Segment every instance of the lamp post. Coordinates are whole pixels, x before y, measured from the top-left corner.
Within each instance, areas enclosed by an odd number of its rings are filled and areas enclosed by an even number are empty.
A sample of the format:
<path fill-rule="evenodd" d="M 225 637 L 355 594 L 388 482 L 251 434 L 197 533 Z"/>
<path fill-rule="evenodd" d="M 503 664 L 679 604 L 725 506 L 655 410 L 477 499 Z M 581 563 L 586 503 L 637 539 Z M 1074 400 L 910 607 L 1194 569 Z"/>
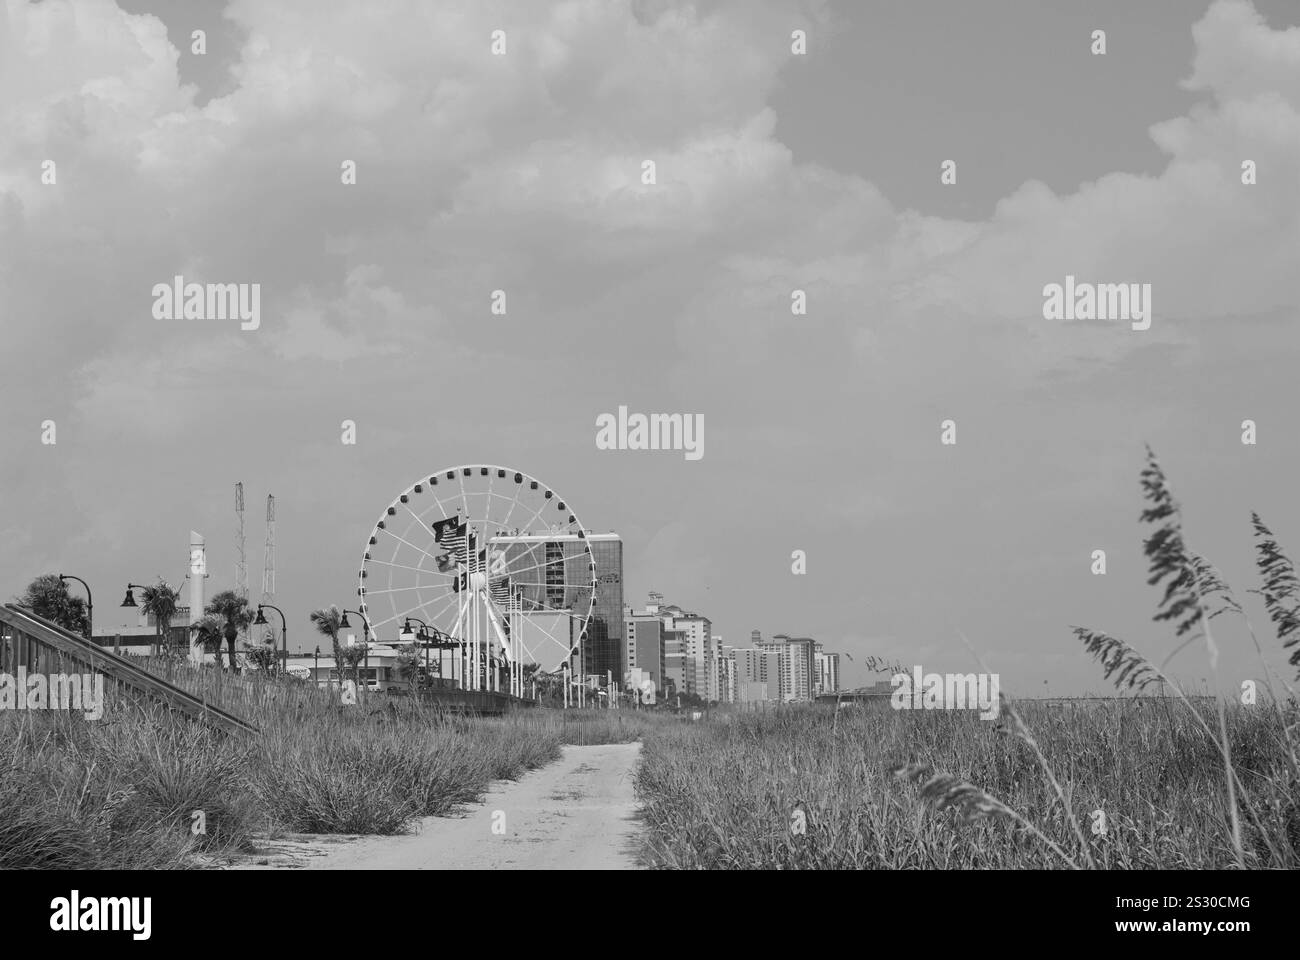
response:
<path fill-rule="evenodd" d="M 120 606 L 124 608 L 135 608 L 139 606 L 134 598 L 133 589 L 148 589 L 142 585 L 132 583 L 128 583 L 124 600 Z"/>
<path fill-rule="evenodd" d="M 264 615 L 263 608 L 270 608 L 280 615 L 282 623 L 282 673 L 287 673 L 287 623 L 284 613 L 276 606 L 268 603 L 258 605 L 257 616 L 254 621 L 254 625 L 267 625 L 268 623 Z"/>
<path fill-rule="evenodd" d="M 66 583 L 67 580 L 76 580 L 85 588 L 87 595 L 88 622 L 87 631 L 87 638 L 93 642 L 93 599 L 89 585 L 82 579 L 73 575 L 59 574 L 58 578 L 61 583 Z"/>
<path fill-rule="evenodd" d="M 448 679 L 444 672 L 443 650 L 463 650 L 463 642 L 457 640 L 448 634 L 434 627 L 428 627 L 432 634 L 429 640 L 430 645 L 439 649 L 439 687 L 448 687 Z M 454 689 L 455 677 L 455 658 L 448 661 L 453 667 L 450 686 Z M 462 669 L 462 688 L 464 684 L 464 673 Z"/>
<path fill-rule="evenodd" d="M 368 620 L 365 614 L 359 611 L 344 609 L 342 618 L 339 624 L 340 628 L 350 628 L 351 625 L 347 616 L 348 613 L 355 613 L 362 618 L 364 628 L 363 641 L 365 646 L 363 668 L 368 672 L 369 639 L 372 631 Z M 340 684 L 343 676 L 340 672 Z"/>
<path fill-rule="evenodd" d="M 402 633 L 415 633 L 410 626 L 412 622 L 420 624 L 421 629 L 416 636 L 424 650 L 425 672 L 425 680 L 429 681 L 429 675 L 428 671 L 429 665 L 428 659 L 429 640 L 429 636 L 427 632 L 429 628 L 428 624 L 420 619 L 407 616 L 405 620 Z"/>
<path fill-rule="evenodd" d="M 315 660 L 313 674 L 313 682 L 319 688 L 319 669 L 320 647 L 318 644 L 315 649 Z"/>

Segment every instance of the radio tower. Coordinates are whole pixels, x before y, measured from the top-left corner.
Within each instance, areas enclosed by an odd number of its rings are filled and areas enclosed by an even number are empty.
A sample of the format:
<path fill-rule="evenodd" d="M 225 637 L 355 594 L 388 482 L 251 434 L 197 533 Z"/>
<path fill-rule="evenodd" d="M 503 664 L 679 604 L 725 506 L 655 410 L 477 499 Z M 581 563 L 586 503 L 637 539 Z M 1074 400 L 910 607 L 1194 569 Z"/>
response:
<path fill-rule="evenodd" d="M 235 509 L 237 517 L 236 543 L 235 584 L 236 594 L 246 599 L 248 595 L 248 583 L 245 547 L 244 514 L 244 494 L 242 482 L 237 482 L 235 488 Z M 248 639 L 246 629 L 244 635 L 244 641 Z"/>
<path fill-rule="evenodd" d="M 261 602 L 266 603 L 274 603 L 275 587 L 275 501 L 273 495 L 268 495 L 266 510 L 266 526 L 262 591 Z"/>

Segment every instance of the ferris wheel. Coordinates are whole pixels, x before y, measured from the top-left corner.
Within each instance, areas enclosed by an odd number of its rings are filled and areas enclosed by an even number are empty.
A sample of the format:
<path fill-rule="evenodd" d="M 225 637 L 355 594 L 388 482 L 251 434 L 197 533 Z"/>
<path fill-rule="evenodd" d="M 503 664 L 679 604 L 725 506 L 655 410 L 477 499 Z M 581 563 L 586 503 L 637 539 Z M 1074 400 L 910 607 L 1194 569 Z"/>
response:
<path fill-rule="evenodd" d="M 523 668 L 533 663 L 545 673 L 581 668 L 584 642 L 595 599 L 596 567 L 586 532 L 566 501 L 550 488 L 523 472 L 494 465 L 471 465 L 440 470 L 411 485 L 388 505 L 370 533 L 359 572 L 359 608 L 366 618 L 367 642 L 393 642 L 417 636 L 425 644 L 453 650 L 450 665 L 438 660 L 444 682 L 469 690 L 504 690 L 523 695 Z"/>

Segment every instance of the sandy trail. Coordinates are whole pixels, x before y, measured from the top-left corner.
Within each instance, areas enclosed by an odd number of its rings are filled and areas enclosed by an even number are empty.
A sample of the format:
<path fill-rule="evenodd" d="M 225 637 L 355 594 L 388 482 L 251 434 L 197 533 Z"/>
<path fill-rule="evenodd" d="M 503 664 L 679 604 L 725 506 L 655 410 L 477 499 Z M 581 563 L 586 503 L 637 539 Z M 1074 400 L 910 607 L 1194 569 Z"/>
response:
<path fill-rule="evenodd" d="M 513 781 L 495 781 L 482 803 L 466 807 L 459 816 L 423 818 L 414 834 L 392 837 L 298 837 L 273 843 L 268 851 L 239 868 L 356 869 L 636 869 L 633 851 L 636 832 L 633 772 L 640 750 L 640 743 L 564 747 L 562 759 Z"/>

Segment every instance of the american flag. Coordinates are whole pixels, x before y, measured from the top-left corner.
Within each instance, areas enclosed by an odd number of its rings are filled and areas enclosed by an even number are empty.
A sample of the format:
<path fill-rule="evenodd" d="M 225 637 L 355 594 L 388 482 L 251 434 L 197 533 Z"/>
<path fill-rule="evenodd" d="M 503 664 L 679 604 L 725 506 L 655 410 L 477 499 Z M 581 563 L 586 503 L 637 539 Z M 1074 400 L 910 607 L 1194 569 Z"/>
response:
<path fill-rule="evenodd" d="M 491 581 L 489 591 L 492 602 L 502 606 L 507 605 L 512 597 L 512 592 L 508 576 L 504 576 Z"/>
<path fill-rule="evenodd" d="M 446 520 L 434 523 L 435 541 L 445 549 L 446 553 L 438 559 L 441 572 L 449 572 L 452 564 L 461 564 L 465 562 L 468 542 L 468 524 L 457 523 L 457 518 L 453 517 Z"/>

